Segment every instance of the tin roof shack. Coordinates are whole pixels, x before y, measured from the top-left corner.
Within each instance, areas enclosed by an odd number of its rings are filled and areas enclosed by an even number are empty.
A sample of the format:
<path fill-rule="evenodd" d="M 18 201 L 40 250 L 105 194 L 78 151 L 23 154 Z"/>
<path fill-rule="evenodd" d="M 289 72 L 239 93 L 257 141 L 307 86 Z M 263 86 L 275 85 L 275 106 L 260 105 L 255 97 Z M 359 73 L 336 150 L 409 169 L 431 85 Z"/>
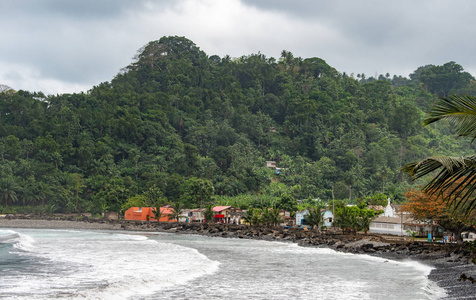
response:
<path fill-rule="evenodd" d="M 279 215 L 280 215 L 282 219 L 282 223 L 279 225 L 287 227 L 288 226 L 294 226 L 295 224 L 295 218 L 293 217 L 291 217 L 291 212 L 282 209 L 279 211 Z"/>
<path fill-rule="evenodd" d="M 188 212 L 188 217 L 190 222 L 203 223 L 205 222 L 205 218 L 204 213 L 205 209 L 203 208 L 199 208 L 197 209 L 193 209 Z"/>

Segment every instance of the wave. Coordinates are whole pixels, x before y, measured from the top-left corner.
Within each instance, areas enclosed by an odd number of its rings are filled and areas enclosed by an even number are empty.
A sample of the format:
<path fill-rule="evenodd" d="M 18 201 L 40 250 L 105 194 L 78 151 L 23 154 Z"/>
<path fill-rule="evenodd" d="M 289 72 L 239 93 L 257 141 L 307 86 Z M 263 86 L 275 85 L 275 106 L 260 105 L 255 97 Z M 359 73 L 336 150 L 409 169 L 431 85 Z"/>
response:
<path fill-rule="evenodd" d="M 45 230 L 20 230 L 20 232 L 12 232 L 2 235 L 0 232 L 0 238 L 10 241 L 13 246 L 35 261 L 40 263 L 40 269 L 24 275 L 22 279 L 5 276 L 2 281 L 15 283 L 6 287 L 2 287 L 2 292 L 9 293 L 13 295 L 25 295 L 23 299 L 29 299 L 32 295 L 37 299 L 48 299 L 54 297 L 64 297 L 72 299 L 123 299 L 141 297 L 154 294 L 163 289 L 182 284 L 202 276 L 216 272 L 219 268 L 219 262 L 211 260 L 195 249 L 150 239 L 142 235 L 79 231 Z"/>
<path fill-rule="evenodd" d="M 18 233 L 13 233 L 13 234 L 2 236 L 0 236 L 0 243 L 12 243 L 14 242 L 20 237 Z"/>
<path fill-rule="evenodd" d="M 34 247 L 34 240 L 31 236 L 11 230 L 0 230 L 0 244 L 8 245 L 12 245 L 15 249 L 26 252 L 31 251 Z"/>

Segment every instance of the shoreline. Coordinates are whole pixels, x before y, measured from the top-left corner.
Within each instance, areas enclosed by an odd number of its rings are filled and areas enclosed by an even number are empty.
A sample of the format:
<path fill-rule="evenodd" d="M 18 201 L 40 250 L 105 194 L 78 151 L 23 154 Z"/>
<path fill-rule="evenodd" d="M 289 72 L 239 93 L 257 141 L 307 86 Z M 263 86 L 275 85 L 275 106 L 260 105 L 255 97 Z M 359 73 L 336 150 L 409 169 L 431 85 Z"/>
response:
<path fill-rule="evenodd" d="M 371 235 L 346 235 L 335 233 L 317 233 L 300 229 L 291 229 L 259 227 L 253 227 L 245 225 L 189 223 L 164 223 L 116 220 L 91 219 L 86 217 L 75 218 L 41 217 L 8 216 L 0 219 L 0 228 L 62 229 L 83 230 L 102 230 L 148 232 L 163 232 L 181 234 L 195 234 L 213 237 L 252 239 L 271 241 L 290 242 L 307 247 L 325 247 L 342 252 L 358 254 L 366 254 L 392 260 L 403 260 L 407 259 L 428 265 L 433 268 L 427 278 L 446 290 L 447 296 L 443 299 L 476 299 L 476 285 L 468 281 L 459 281 L 460 277 L 463 273 L 470 277 L 476 278 L 476 265 L 471 263 L 471 254 L 462 250 L 459 244 L 445 244 L 402 241 L 390 241 L 381 236 Z"/>

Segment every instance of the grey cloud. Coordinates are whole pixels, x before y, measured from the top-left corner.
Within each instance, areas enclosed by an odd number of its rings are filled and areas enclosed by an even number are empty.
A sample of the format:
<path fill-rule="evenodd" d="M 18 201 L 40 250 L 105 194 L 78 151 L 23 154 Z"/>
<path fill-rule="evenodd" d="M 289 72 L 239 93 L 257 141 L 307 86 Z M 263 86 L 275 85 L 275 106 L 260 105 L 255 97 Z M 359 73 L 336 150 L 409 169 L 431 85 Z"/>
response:
<path fill-rule="evenodd" d="M 166 35 L 184 36 L 192 40 L 208 54 L 240 56 L 260 52 L 268 56 L 278 57 L 283 49 L 293 52 L 296 56 L 321 58 L 341 72 L 364 73 L 371 77 L 376 72 L 406 76 L 420 66 L 454 61 L 460 64 L 467 70 L 476 70 L 473 54 L 476 44 L 472 38 L 476 33 L 476 20 L 472 15 L 476 8 L 476 1 L 413 1 L 408 0 L 392 1 L 311 0 L 305 1 L 264 0 L 257 1 L 247 0 L 219 0 L 168 0 L 158 1 L 136 0 L 41 0 L 0 0 L 0 27 L 9 29 L 2 32 L 3 42 L 0 51 L 0 65 L 19 65 L 30 68 L 38 77 L 80 85 L 94 85 L 112 78 L 123 67 L 129 64 L 137 50 L 148 42 Z M 197 25 L 218 4 L 224 6 L 218 15 L 215 26 Z M 192 8 L 198 8 L 204 16 L 193 16 Z M 13 81 L 14 73 L 3 70 L 3 74 L 10 74 L 9 82 Z M 227 2 L 235 11 L 227 10 Z M 239 23 L 244 18 L 247 24 Z"/>

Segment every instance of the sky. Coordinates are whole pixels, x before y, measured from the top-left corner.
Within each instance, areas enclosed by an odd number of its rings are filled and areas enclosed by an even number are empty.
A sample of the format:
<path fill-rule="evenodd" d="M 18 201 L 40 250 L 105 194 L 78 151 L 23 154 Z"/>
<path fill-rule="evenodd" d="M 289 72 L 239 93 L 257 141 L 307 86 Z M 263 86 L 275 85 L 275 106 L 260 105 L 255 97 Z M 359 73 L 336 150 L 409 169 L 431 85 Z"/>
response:
<path fill-rule="evenodd" d="M 111 81 L 123 67 L 129 65 L 141 47 L 164 36 L 183 36 L 191 40 L 208 55 L 239 57 L 260 52 L 267 57 L 279 58 L 282 50 L 291 51 L 294 56 L 304 58 L 319 57 L 342 73 L 364 74 L 368 77 L 387 73 L 406 77 L 419 67 L 430 64 L 438 66 L 453 60 L 476 77 L 476 17 L 476 1 L 468 0 L 297 0 L 113 0 L 1 0 L 0 5 L 2 30 L 0 44 L 0 83 L 16 90 L 41 91 L 48 95 L 79 92 L 86 92 L 102 82 Z"/>

